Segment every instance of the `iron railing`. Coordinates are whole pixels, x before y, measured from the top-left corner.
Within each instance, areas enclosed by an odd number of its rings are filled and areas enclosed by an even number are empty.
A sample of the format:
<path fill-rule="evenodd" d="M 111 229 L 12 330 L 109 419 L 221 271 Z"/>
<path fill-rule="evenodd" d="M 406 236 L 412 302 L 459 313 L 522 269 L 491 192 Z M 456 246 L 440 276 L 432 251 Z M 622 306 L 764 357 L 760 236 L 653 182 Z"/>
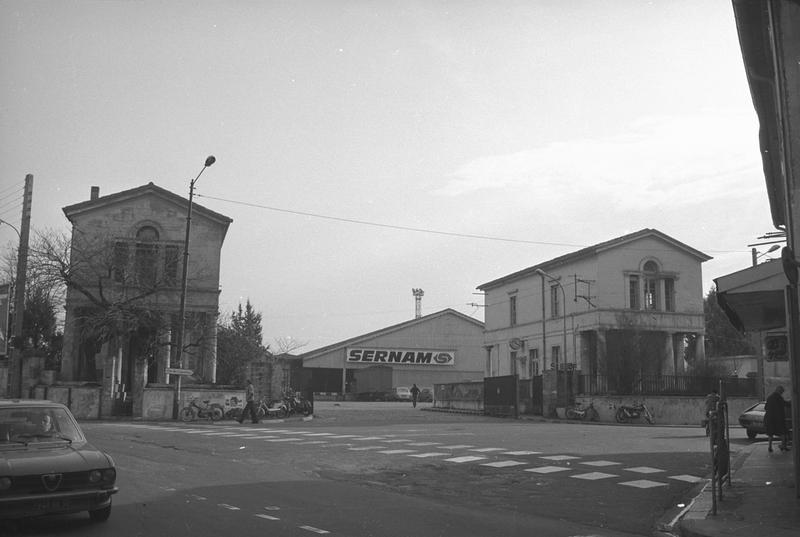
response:
<path fill-rule="evenodd" d="M 718 389 L 721 381 L 725 386 L 727 396 L 749 397 L 758 395 L 758 378 L 713 377 L 682 375 L 653 375 L 619 376 L 613 377 L 579 374 L 575 393 L 589 395 L 680 395 L 695 396 L 708 394 L 714 389 Z"/>

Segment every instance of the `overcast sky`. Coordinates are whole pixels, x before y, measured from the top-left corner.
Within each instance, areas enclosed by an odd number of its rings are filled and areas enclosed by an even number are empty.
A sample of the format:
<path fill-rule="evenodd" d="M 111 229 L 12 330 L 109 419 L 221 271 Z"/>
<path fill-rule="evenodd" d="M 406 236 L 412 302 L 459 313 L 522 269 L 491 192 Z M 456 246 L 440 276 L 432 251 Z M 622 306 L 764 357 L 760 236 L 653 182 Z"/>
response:
<path fill-rule="evenodd" d="M 34 174 L 33 228 L 68 228 L 61 207 L 87 200 L 94 184 L 103 196 L 151 182 L 188 198 L 189 183 L 212 153 L 218 160 L 197 183 L 195 202 L 234 219 L 223 248 L 220 310 L 226 314 L 248 299 L 263 316 L 265 344 L 280 336 L 304 343 L 303 352 L 414 318 L 413 288 L 424 289 L 423 315 L 449 307 L 483 320 L 476 286 L 557 256 L 644 228 L 655 228 L 715 258 L 702 266 L 705 292 L 717 277 L 751 265 L 750 244 L 772 228 L 758 145 L 758 126 L 747 86 L 730 0 L 452 1 L 66 1 L 0 1 L 0 217 L 20 227 L 23 177 Z M 18 240 L 10 227 L 0 224 L 0 244 L 5 249 Z"/>

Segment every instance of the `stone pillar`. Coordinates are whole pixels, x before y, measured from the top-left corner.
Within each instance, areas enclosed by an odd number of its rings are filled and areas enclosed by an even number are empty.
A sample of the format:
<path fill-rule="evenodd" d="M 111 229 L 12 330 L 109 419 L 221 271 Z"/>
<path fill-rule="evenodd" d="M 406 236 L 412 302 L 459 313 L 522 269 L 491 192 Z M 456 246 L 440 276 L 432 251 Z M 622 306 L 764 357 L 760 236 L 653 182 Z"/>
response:
<path fill-rule="evenodd" d="M 217 329 L 216 316 L 209 314 L 205 314 L 206 320 L 205 339 L 203 359 L 203 377 L 206 382 L 212 383 L 216 383 L 217 351 Z"/>
<path fill-rule="evenodd" d="M 77 366 L 76 359 L 77 361 L 79 346 L 79 336 L 80 328 L 76 320 L 77 314 L 74 308 L 67 308 L 66 315 L 66 323 L 62 348 L 62 357 L 61 364 L 60 379 L 64 381 L 72 381 L 76 380 L 75 373 Z"/>
<path fill-rule="evenodd" d="M 132 388 L 131 386 L 133 418 L 141 418 L 143 414 L 144 389 L 146 385 L 147 381 L 148 368 L 147 361 L 144 356 L 128 356 L 133 369 Z"/>
<path fill-rule="evenodd" d="M 157 365 L 156 382 L 162 384 L 168 383 L 165 369 L 170 367 L 170 354 L 172 347 L 172 333 L 171 329 L 167 329 L 164 333 L 160 335 L 157 356 Z"/>
<path fill-rule="evenodd" d="M 685 352 L 685 341 L 684 334 L 679 333 L 674 335 L 674 339 L 675 341 L 674 345 L 676 358 L 676 374 L 679 375 L 686 373 Z"/>
<path fill-rule="evenodd" d="M 113 415 L 114 407 L 116 363 L 117 361 L 116 348 L 109 343 L 104 343 L 99 354 L 102 356 L 102 386 L 100 396 L 100 417 L 105 418 L 109 417 Z"/>
<path fill-rule="evenodd" d="M 670 332 L 666 332 L 664 338 L 665 344 L 663 365 L 661 368 L 661 373 L 665 375 L 675 375 L 676 368 L 673 341 L 674 334 Z"/>
<path fill-rule="evenodd" d="M 598 376 L 607 375 L 607 353 L 606 330 L 596 330 L 597 338 L 596 350 L 597 356 L 597 370 L 596 372 Z"/>

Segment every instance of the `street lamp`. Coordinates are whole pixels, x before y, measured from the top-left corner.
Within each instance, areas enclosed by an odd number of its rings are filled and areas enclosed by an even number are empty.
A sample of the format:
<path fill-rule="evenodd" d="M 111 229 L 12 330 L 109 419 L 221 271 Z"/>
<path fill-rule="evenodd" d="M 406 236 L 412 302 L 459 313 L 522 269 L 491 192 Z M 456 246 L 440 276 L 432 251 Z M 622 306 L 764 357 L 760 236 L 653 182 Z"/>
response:
<path fill-rule="evenodd" d="M 541 269 L 536 268 L 534 272 L 541 276 L 544 284 L 545 278 L 554 283 L 559 287 L 562 293 L 563 303 L 563 309 L 562 313 L 563 321 L 563 361 L 565 365 L 564 369 L 566 374 L 567 352 L 567 333 L 566 296 L 564 288 L 560 281 L 560 276 L 557 277 L 550 274 Z M 559 373 L 558 366 L 558 356 L 554 356 L 554 362 L 556 373 L 556 400 L 558 404 L 559 383 L 558 382 Z M 545 297 L 543 292 L 542 300 L 543 302 L 543 312 Z M 545 322 L 543 317 L 543 328 L 544 330 Z"/>
<path fill-rule="evenodd" d="M 751 251 L 752 255 L 752 265 L 755 266 L 757 265 L 757 260 L 761 257 L 777 250 L 781 247 L 779 246 L 781 245 L 775 244 L 769 248 L 766 252 L 758 253 L 754 246 Z"/>
<path fill-rule="evenodd" d="M 4 220 L 0 219 L 0 225 L 3 224 L 5 224 L 13 229 L 20 239 L 21 239 L 21 234 L 19 230 L 14 226 L 10 223 Z"/>
<path fill-rule="evenodd" d="M 184 245 L 181 287 L 179 319 L 179 328 L 177 336 L 176 363 L 178 368 L 182 368 L 182 354 L 184 343 L 186 304 L 189 250 L 190 234 L 194 187 L 205 169 L 214 164 L 216 160 L 214 156 L 208 156 L 202 168 L 195 179 L 190 182 L 189 197 Z M 178 374 L 173 412 L 173 418 L 177 420 L 181 386 L 181 380 L 182 376 Z"/>

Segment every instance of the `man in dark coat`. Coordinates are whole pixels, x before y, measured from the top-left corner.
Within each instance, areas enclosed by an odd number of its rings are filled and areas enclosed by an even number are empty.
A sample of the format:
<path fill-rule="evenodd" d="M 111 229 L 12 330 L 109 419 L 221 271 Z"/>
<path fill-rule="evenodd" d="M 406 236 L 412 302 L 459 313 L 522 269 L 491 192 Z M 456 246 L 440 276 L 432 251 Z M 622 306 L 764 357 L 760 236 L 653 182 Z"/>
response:
<path fill-rule="evenodd" d="M 766 399 L 764 420 L 767 434 L 769 438 L 768 451 L 773 452 L 772 448 L 773 436 L 781 436 L 781 443 L 779 447 L 782 451 L 788 450 L 787 441 L 788 433 L 786 423 L 786 402 L 783 398 L 784 387 L 779 385 L 770 396 Z"/>

